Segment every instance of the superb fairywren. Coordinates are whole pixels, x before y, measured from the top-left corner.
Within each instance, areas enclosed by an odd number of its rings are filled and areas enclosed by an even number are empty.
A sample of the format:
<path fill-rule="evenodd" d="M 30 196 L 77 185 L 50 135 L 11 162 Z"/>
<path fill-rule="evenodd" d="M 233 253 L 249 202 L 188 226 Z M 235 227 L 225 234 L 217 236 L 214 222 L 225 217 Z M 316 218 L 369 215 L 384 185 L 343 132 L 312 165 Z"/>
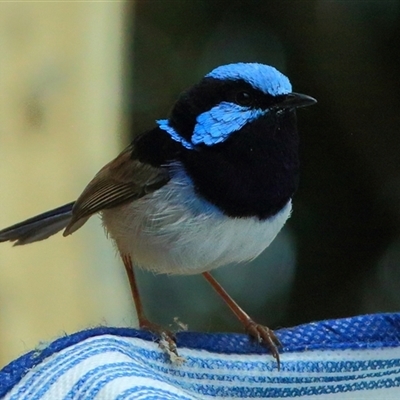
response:
<path fill-rule="evenodd" d="M 14 241 L 17 246 L 45 239 L 63 229 L 66 236 L 76 231 L 94 214 L 99 213 L 106 231 L 115 242 L 122 258 L 129 278 L 140 326 L 163 334 L 174 351 L 174 343 L 170 334 L 150 322 L 144 313 L 134 275 L 133 265 L 160 273 L 177 274 L 203 274 L 244 325 L 249 334 L 268 347 L 279 364 L 278 339 L 270 329 L 256 323 L 239 307 L 210 274 L 210 270 L 229 263 L 247 261 L 256 257 L 271 243 L 291 214 L 291 200 L 297 186 L 299 169 L 298 150 L 298 138 L 295 109 L 315 103 L 315 98 L 293 92 L 288 78 L 270 66 L 254 63 L 238 63 L 218 67 L 179 97 L 167 119 L 157 121 L 157 126 L 136 137 L 120 155 L 100 170 L 76 201 L 29 219 L 0 231 L 0 241 Z"/>

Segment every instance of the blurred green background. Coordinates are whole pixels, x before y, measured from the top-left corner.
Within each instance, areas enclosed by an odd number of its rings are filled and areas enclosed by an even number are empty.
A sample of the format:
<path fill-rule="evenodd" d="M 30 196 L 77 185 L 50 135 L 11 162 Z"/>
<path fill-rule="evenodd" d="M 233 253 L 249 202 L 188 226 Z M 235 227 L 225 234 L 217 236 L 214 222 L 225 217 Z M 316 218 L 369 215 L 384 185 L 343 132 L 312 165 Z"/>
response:
<path fill-rule="evenodd" d="M 359 1 L 310 0 L 306 1 L 156 1 L 137 1 L 127 64 L 131 84 L 125 98 L 126 113 L 132 124 L 132 136 L 152 125 L 155 118 L 165 116 L 179 93 L 217 65 L 241 61 L 259 62 L 274 65 L 290 78 L 295 91 L 315 96 L 318 105 L 297 112 L 301 140 L 301 174 L 300 187 L 294 198 L 293 213 L 286 227 L 269 249 L 251 265 L 232 268 L 222 268 L 215 273 L 226 288 L 251 315 L 270 326 L 288 326 L 318 319 L 341 317 L 363 313 L 399 310 L 400 306 L 400 101 L 400 2 L 391 0 Z M 171 309 L 194 329 L 240 329 L 235 320 L 223 315 L 224 307 L 209 288 L 198 277 L 182 278 L 155 277 L 144 274 L 146 299 L 169 298 L 151 303 L 152 312 L 159 320 L 170 321 Z M 204 312 L 205 321 L 199 321 L 199 312 Z"/>

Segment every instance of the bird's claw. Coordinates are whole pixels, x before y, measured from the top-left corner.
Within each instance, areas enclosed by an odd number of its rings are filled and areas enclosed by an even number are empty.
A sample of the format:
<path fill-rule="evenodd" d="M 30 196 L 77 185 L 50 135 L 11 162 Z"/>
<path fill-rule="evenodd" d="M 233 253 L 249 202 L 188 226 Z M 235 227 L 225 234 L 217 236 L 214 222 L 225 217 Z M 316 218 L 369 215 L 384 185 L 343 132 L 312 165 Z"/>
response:
<path fill-rule="evenodd" d="M 275 335 L 274 331 L 267 327 L 256 323 L 251 319 L 246 325 L 246 332 L 258 343 L 268 348 L 275 359 L 276 359 L 279 371 L 280 369 L 280 357 L 278 347 L 280 347 L 281 343 L 276 335 Z"/>
<path fill-rule="evenodd" d="M 164 352 L 168 357 L 172 364 L 182 364 L 186 360 L 178 354 L 178 352 L 174 334 L 170 331 L 162 327 L 147 320 L 141 320 L 140 323 L 140 328 L 147 330 L 158 336 L 158 342 L 159 346 Z"/>
<path fill-rule="evenodd" d="M 159 346 L 164 352 L 168 357 L 171 363 L 176 365 L 180 365 L 186 361 L 184 357 L 182 357 L 178 354 L 176 342 L 175 341 L 170 335 L 167 331 L 162 331 L 161 334 L 159 341 Z"/>

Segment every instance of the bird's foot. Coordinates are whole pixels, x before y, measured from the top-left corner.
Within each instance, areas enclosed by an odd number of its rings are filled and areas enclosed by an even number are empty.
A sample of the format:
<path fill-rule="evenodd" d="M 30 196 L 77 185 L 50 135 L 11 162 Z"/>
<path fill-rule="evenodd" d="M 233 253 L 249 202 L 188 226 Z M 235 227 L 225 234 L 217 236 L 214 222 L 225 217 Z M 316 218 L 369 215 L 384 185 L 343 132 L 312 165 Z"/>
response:
<path fill-rule="evenodd" d="M 259 324 L 250 319 L 245 326 L 246 332 L 258 343 L 268 348 L 273 356 L 277 361 L 278 371 L 280 370 L 280 357 L 278 347 L 280 347 L 281 343 L 278 338 L 275 334 L 274 331 L 267 327 Z"/>
<path fill-rule="evenodd" d="M 171 363 L 180 365 L 186 360 L 178 354 L 178 352 L 174 334 L 170 331 L 157 324 L 153 323 L 146 319 L 140 321 L 140 328 L 146 330 L 150 331 L 158 337 L 158 342 L 159 346 L 164 352 L 168 357 Z"/>
<path fill-rule="evenodd" d="M 279 340 L 272 330 L 265 326 L 255 323 L 249 316 L 232 298 L 218 282 L 209 272 L 204 272 L 203 275 L 206 279 L 227 304 L 235 315 L 244 326 L 247 333 L 260 344 L 261 344 L 268 348 L 277 362 L 278 370 L 280 369 L 280 358 L 278 348 L 281 345 Z"/>

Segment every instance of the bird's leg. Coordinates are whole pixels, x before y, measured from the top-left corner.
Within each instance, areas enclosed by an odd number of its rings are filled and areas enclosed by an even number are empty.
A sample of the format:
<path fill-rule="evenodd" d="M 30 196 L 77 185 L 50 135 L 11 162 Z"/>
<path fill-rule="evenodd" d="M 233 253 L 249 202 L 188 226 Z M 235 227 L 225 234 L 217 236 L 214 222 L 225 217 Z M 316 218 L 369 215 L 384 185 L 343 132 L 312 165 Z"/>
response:
<path fill-rule="evenodd" d="M 235 315 L 244 326 L 247 333 L 259 343 L 264 345 L 269 348 L 273 357 L 276 359 L 278 366 L 278 371 L 280 367 L 280 358 L 278 348 L 281 344 L 279 340 L 272 330 L 265 326 L 256 323 L 251 318 L 232 298 L 218 282 L 209 272 L 204 272 L 203 275 L 205 278 L 226 303 Z"/>
<path fill-rule="evenodd" d="M 178 357 L 177 349 L 173 333 L 154 323 L 148 320 L 144 312 L 143 306 L 141 300 L 140 295 L 135 276 L 131 258 L 126 255 L 121 256 L 123 261 L 128 278 L 134 303 L 136 308 L 139 325 L 139 328 L 148 330 L 156 334 L 160 337 L 160 345 L 168 352 L 174 353 Z"/>

